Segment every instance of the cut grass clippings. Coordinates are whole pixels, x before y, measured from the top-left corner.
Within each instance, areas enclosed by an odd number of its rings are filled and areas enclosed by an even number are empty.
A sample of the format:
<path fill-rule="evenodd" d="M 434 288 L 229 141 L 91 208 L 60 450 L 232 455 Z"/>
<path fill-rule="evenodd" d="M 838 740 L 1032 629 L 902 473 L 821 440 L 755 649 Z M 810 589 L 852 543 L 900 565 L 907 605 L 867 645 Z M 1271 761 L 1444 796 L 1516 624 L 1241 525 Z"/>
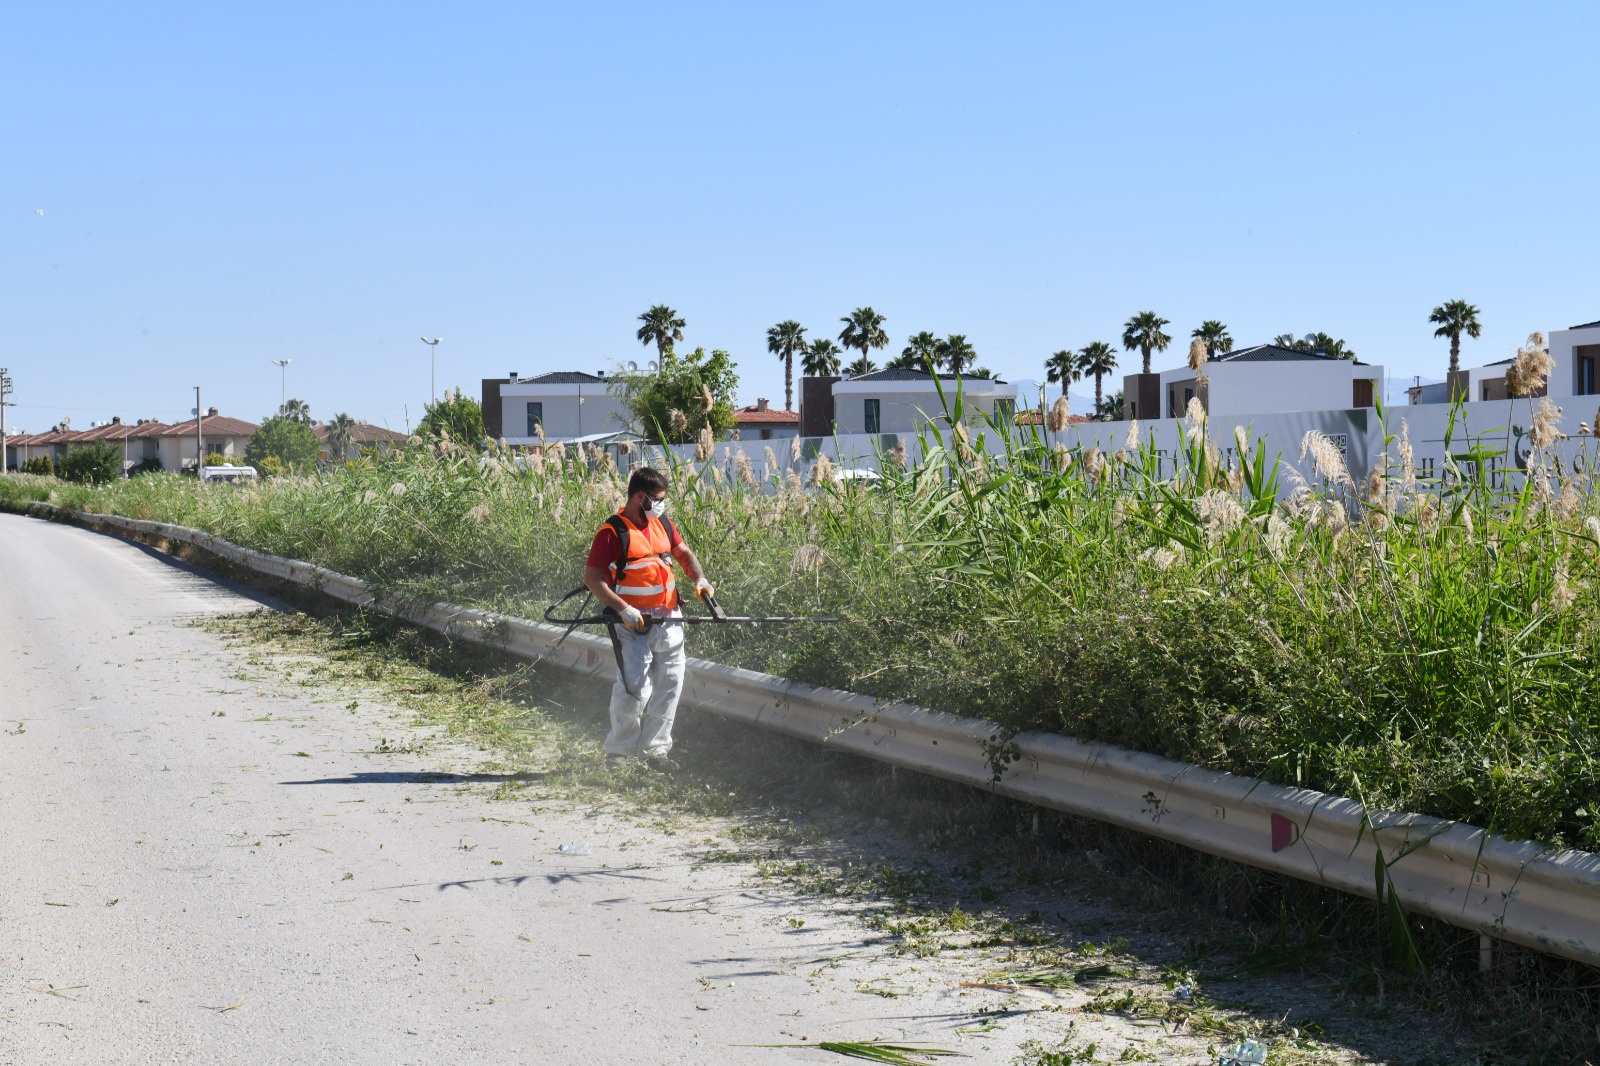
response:
<path fill-rule="evenodd" d="M 832 1052 L 842 1056 L 901 1066 L 928 1066 L 927 1058 L 952 1057 L 963 1057 L 961 1052 L 940 1048 L 910 1045 L 902 1045 L 871 1041 L 859 1042 L 835 1041 L 821 1041 L 813 1043 L 787 1044 L 736 1044 L 730 1046 L 776 1048 L 814 1048 Z"/>
<path fill-rule="evenodd" d="M 1075 986 L 1085 980 L 1115 976 L 1131 976 L 1125 972 L 1116 970 L 1108 963 L 1076 968 L 1043 968 L 987 975 L 985 980 L 962 982 L 960 986 L 1009 991 L 1021 988 L 1058 989 Z"/>
<path fill-rule="evenodd" d="M 1480 1042 L 1519 1044 L 1534 1062 L 1579 1063 L 1596 990 L 1594 971 L 1509 951 L 1489 997 L 1475 971 L 1476 940 L 1445 929 L 1437 942 L 1452 944 L 1461 964 L 1416 975 L 1388 972 L 1371 934 L 1371 905 L 1132 834 L 1034 809 L 965 786 L 889 771 L 870 761 L 691 712 L 680 724 L 685 773 L 670 776 L 606 768 L 600 746 L 607 688 L 562 672 L 523 671 L 502 656 L 382 617 L 328 606 L 294 586 L 279 591 L 302 598 L 318 616 L 263 612 L 195 623 L 241 640 L 245 673 L 276 676 L 285 665 L 292 685 L 310 678 L 332 690 L 328 702 L 351 711 L 379 699 L 411 710 L 420 729 L 399 728 L 381 748 L 429 757 L 434 731 L 485 751 L 499 800 L 602 803 L 636 810 L 662 832 L 684 833 L 707 815 L 723 820 L 697 861 L 749 864 L 758 878 L 851 910 L 876 937 L 867 948 L 808 960 L 803 965 L 824 967 L 861 955 L 965 954 L 985 976 L 1048 994 L 1066 991 L 1068 972 L 1088 983 L 1107 982 L 1090 1000 L 1095 1010 L 1227 1036 L 1278 1036 L 1293 1045 L 1297 1063 L 1338 1062 L 1306 1035 L 1335 1020 L 1305 1013 L 1307 1000 L 1344 1004 L 1358 1015 L 1370 1014 L 1374 994 L 1384 1021 L 1372 1047 L 1414 1043 L 1414 1035 L 1444 1026 L 1460 1036 L 1428 1040 L 1442 1058 L 1382 1057 L 1452 1066 Z M 950 856 L 949 870 L 858 851 L 839 840 L 875 818 Z M 1163 980 L 1122 938 L 1138 930 L 1182 947 Z M 1042 896 L 1070 907 L 1078 900 L 1122 914 L 1112 926 L 1038 911 Z M 1217 900 L 1275 919 L 1277 932 L 1261 939 L 1211 910 Z M 1227 985 L 1234 1005 L 1223 1009 L 1200 985 Z M 1292 1020 L 1273 996 L 1294 988 Z M 1035 902 L 1009 909 L 1002 900 L 1019 891 Z M 1297 903 L 1318 920 L 1303 925 L 1294 919 Z M 1426 1008 L 1430 1023 L 1410 1017 L 1412 1004 Z M 1192 999 L 1174 998 L 1179 984 L 1193 986 Z M 960 900 L 1001 900 L 979 910 Z"/>

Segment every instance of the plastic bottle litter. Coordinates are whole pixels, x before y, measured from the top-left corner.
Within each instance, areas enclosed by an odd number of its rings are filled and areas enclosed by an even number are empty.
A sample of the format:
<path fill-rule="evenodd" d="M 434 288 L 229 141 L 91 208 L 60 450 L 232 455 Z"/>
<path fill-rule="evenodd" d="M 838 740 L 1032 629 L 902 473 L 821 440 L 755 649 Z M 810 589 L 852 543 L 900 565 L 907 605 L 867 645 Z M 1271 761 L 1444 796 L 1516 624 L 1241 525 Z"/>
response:
<path fill-rule="evenodd" d="M 1267 1046 L 1253 1039 L 1245 1039 L 1223 1051 L 1218 1066 L 1258 1066 L 1267 1062 Z"/>
<path fill-rule="evenodd" d="M 563 843 L 556 848 L 557 852 L 565 854 L 584 855 L 589 855 L 593 854 L 593 848 L 591 844 L 587 842 L 581 843 Z"/>
<path fill-rule="evenodd" d="M 1181 984 L 1174 990 L 1177 998 L 1182 999 L 1188 999 L 1192 997 L 1193 991 L 1192 986 L 1185 984 Z"/>

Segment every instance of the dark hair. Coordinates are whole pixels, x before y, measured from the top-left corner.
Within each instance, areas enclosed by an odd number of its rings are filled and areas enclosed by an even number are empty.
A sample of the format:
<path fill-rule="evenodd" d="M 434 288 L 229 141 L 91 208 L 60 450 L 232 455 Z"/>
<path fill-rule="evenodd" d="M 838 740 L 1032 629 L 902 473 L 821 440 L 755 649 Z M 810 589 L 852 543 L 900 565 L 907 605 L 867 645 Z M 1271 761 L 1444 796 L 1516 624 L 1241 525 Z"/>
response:
<path fill-rule="evenodd" d="M 627 493 L 630 498 L 635 494 L 642 491 L 648 495 L 660 491 L 665 491 L 670 483 L 664 474 L 650 467 L 640 467 L 631 473 L 627 488 Z"/>

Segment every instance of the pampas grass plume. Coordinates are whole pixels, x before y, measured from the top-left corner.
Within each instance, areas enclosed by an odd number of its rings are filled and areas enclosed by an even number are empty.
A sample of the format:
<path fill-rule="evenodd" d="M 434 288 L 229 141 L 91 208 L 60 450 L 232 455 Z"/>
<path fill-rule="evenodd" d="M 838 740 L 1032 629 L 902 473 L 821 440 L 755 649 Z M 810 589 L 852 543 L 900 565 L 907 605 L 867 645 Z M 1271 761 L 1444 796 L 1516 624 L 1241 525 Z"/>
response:
<path fill-rule="evenodd" d="M 1069 422 L 1070 411 L 1068 401 L 1064 395 L 1057 399 L 1051 409 L 1047 418 L 1047 427 L 1051 433 L 1058 433 L 1065 429 Z"/>

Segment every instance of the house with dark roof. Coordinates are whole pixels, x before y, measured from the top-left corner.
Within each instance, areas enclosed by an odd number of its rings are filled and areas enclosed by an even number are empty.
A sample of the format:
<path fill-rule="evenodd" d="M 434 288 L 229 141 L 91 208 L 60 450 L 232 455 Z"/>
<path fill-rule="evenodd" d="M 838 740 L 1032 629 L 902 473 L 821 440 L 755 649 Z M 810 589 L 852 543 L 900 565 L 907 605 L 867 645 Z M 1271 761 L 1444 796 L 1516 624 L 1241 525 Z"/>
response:
<path fill-rule="evenodd" d="M 625 404 L 609 390 L 613 380 L 603 371 L 592 373 L 577 371 L 555 371 L 523 378 L 514 370 L 506 379 L 482 379 L 482 400 L 486 435 L 513 444 L 537 443 L 540 429 L 545 440 L 562 441 L 628 429 L 630 415 Z"/>
<path fill-rule="evenodd" d="M 891 434 L 912 433 L 945 414 L 945 402 L 953 402 L 959 387 L 970 422 L 977 422 L 977 411 L 1006 424 L 1015 419 L 1017 386 L 995 378 L 948 374 L 934 375 L 927 370 L 889 369 L 841 378 L 832 385 L 834 421 L 838 434 Z"/>
<path fill-rule="evenodd" d="M 1191 399 L 1198 399 L 1205 410 L 1212 416 L 1255 415 L 1372 407 L 1377 397 L 1383 396 L 1384 374 L 1381 366 L 1332 357 L 1322 352 L 1306 352 L 1269 343 L 1229 351 L 1208 361 L 1204 369 L 1205 381 L 1186 365 L 1159 373 L 1161 411 L 1139 411 L 1131 400 L 1127 417 L 1143 419 L 1183 417 Z M 1134 375 L 1129 377 L 1124 395 L 1132 397 L 1138 394 Z"/>

